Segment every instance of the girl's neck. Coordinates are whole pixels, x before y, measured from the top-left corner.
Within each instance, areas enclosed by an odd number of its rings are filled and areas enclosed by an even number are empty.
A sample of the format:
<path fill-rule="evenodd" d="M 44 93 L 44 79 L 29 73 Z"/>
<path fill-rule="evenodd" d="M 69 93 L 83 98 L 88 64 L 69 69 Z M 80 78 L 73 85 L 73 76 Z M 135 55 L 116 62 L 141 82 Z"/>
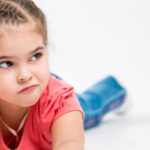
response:
<path fill-rule="evenodd" d="M 20 123 L 22 119 L 25 115 L 27 112 L 29 108 L 22 107 L 11 104 L 6 102 L 7 101 L 0 100 L 0 115 L 4 122 L 9 126 L 14 129 L 14 130 L 18 128 L 18 126 Z"/>

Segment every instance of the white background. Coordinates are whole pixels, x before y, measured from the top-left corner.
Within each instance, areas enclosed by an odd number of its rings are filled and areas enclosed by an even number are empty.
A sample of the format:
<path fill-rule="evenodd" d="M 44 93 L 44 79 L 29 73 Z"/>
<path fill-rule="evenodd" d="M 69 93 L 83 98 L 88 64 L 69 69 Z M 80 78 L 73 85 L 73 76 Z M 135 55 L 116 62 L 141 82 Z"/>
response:
<path fill-rule="evenodd" d="M 49 42 L 50 66 L 51 70 L 59 75 L 75 87 L 76 91 L 80 92 L 99 80 L 100 80 L 108 75 L 114 75 L 126 88 L 132 101 L 133 105 L 130 115 L 122 118 L 112 118 L 107 120 L 99 127 L 85 132 L 86 138 L 86 150 L 98 150 L 101 148 L 104 150 L 114 150 L 140 149 L 149 150 L 150 146 L 148 139 L 150 136 L 150 94 L 149 90 L 150 86 L 150 0 L 106 0 L 108 1 L 100 0 L 35 0 L 46 14 L 48 22 L 49 32 Z"/>

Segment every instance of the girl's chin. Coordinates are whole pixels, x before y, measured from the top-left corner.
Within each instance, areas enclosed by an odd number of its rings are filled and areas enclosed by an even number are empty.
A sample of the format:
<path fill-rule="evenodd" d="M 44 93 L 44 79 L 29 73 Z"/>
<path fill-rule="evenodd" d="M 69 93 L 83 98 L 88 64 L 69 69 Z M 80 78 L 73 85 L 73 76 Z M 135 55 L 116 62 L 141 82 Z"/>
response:
<path fill-rule="evenodd" d="M 28 102 L 23 104 L 22 107 L 30 107 L 37 103 L 39 100 L 40 99 L 34 99 L 36 100 L 28 101 Z"/>

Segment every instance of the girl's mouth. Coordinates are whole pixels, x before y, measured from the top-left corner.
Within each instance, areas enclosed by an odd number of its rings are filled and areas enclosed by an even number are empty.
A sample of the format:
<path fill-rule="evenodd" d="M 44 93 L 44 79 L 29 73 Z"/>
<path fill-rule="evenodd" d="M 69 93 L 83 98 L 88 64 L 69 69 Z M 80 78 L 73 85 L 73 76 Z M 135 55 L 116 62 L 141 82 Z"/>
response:
<path fill-rule="evenodd" d="M 34 85 L 26 87 L 19 91 L 19 93 L 22 93 L 27 94 L 33 92 L 37 86 L 38 85 Z"/>

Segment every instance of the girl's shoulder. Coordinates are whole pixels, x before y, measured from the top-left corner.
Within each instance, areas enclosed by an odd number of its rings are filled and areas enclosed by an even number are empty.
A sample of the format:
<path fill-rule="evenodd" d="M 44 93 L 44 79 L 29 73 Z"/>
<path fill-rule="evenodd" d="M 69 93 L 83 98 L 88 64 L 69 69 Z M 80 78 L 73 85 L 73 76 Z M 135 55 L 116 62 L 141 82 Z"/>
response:
<path fill-rule="evenodd" d="M 49 81 L 46 91 L 47 89 L 47 91 L 52 98 L 52 96 L 56 96 L 56 95 L 61 93 L 65 91 L 66 93 L 66 89 L 68 91 L 69 90 L 73 90 L 73 86 L 69 85 L 68 83 L 63 80 L 59 79 L 52 75 L 50 75 L 49 80 Z"/>
<path fill-rule="evenodd" d="M 40 114 L 42 115 L 43 119 L 46 118 L 48 117 L 46 116 L 51 116 L 55 117 L 58 111 L 59 112 L 63 109 L 71 109 L 73 107 L 78 105 L 79 108 L 78 101 L 75 95 L 73 86 L 69 85 L 69 84 L 62 80 L 58 79 L 55 77 L 51 75 L 50 74 L 49 81 L 47 87 L 44 92 L 40 99 L 39 104 L 38 104 L 40 108 Z"/>

